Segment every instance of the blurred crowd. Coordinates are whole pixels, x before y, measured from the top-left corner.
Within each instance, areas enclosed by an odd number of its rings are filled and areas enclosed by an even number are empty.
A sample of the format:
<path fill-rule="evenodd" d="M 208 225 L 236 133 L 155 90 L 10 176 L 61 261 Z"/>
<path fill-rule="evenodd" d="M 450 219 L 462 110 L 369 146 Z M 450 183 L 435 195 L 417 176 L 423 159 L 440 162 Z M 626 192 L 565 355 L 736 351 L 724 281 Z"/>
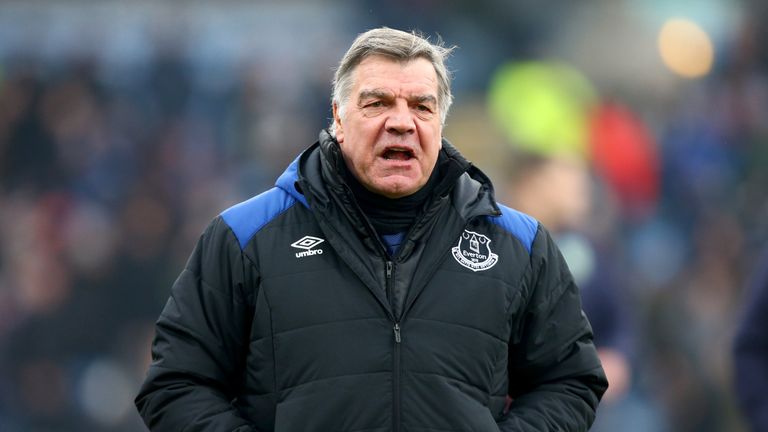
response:
<path fill-rule="evenodd" d="M 536 216 L 554 232 L 584 292 L 584 301 L 614 386 L 599 414 L 595 430 L 692 431 L 746 431 L 733 389 L 732 340 L 742 309 L 743 288 L 768 237 L 768 45 L 762 21 L 768 14 L 760 2 L 738 2 L 739 18 L 715 40 L 718 56 L 710 74 L 695 81 L 678 77 L 651 78 L 649 71 L 627 76 L 622 64 L 632 60 L 613 56 L 617 70 L 600 69 L 600 59 L 566 58 L 574 34 L 586 34 L 584 43 L 613 35 L 585 33 L 604 11 L 632 21 L 632 1 L 555 2 L 556 8 L 489 0 L 463 4 L 423 0 L 391 2 L 385 7 L 374 2 L 269 2 L 259 7 L 239 2 L 191 6 L 182 11 L 145 4 L 124 8 L 115 3 L 5 3 L 0 6 L 0 431 L 144 431 L 131 403 L 148 365 L 153 325 L 170 292 L 170 288 L 203 228 L 222 210 L 269 187 L 286 164 L 328 124 L 331 70 L 355 35 L 373 26 L 416 27 L 460 46 L 450 65 L 455 72 L 456 101 L 444 135 L 493 177 L 500 199 Z M 591 158 L 539 152 L 518 145 L 488 113 L 488 89 L 494 72 L 501 64 L 556 57 L 583 71 L 593 82 L 597 99 L 629 109 L 647 126 L 654 163 L 648 193 L 632 196 L 634 182 L 619 184 Z M 735 7 L 736 1 L 703 2 Z"/>

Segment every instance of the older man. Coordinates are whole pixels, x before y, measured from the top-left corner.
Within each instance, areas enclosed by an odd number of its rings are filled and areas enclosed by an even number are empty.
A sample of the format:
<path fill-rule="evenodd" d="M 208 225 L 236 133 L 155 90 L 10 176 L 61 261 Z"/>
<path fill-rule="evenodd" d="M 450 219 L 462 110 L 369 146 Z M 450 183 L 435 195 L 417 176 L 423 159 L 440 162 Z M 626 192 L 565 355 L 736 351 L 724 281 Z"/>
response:
<path fill-rule="evenodd" d="M 229 209 L 214 220 L 202 236 L 157 323 L 152 365 L 136 403 L 147 425 L 155 431 L 587 431 L 607 384 L 592 341 L 591 329 L 581 309 L 578 290 L 548 232 L 531 218 L 494 202 L 491 181 L 442 138 L 442 127 L 452 100 L 444 58 L 450 51 L 415 34 L 381 27 L 359 35 L 340 63 L 333 83 L 333 126 L 287 168 L 273 188 Z"/>

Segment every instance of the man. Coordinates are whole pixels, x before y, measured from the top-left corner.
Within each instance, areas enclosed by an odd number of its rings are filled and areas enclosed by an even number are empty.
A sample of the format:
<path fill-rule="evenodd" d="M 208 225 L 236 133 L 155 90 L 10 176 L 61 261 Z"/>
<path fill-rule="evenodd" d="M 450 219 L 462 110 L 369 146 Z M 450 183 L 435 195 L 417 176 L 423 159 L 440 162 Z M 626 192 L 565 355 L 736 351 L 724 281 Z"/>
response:
<path fill-rule="evenodd" d="M 450 51 L 413 34 L 381 27 L 360 35 L 343 58 L 333 81 L 333 123 L 330 132 L 321 132 L 319 141 L 301 154 L 278 179 L 275 188 L 224 211 L 204 232 L 158 321 L 151 369 L 135 402 L 150 429 L 160 431 L 587 431 L 607 384 L 592 341 L 591 329 L 580 307 L 579 292 L 549 235 L 534 219 L 495 203 L 491 182 L 442 138 L 441 132 L 452 98 L 444 58 Z"/>

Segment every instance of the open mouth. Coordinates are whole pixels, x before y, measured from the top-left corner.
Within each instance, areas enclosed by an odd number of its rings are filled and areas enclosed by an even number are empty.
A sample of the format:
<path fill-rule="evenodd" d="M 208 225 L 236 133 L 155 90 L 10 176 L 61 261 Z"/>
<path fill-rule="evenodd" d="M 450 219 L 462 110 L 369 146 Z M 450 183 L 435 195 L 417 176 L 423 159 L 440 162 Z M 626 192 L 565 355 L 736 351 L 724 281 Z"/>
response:
<path fill-rule="evenodd" d="M 406 161 L 411 159 L 415 156 L 411 150 L 403 148 L 391 148 L 384 151 L 382 157 L 387 160 L 393 160 Z"/>

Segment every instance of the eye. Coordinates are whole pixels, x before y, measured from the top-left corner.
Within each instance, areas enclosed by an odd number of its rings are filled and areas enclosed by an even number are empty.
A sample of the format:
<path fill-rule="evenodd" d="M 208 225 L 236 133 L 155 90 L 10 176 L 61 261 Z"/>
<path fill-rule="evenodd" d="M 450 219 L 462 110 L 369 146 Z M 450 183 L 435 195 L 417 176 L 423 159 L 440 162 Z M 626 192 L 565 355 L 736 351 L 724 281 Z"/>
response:
<path fill-rule="evenodd" d="M 419 104 L 418 106 L 417 104 L 417 110 L 422 112 L 426 112 L 427 113 L 432 112 L 432 109 L 428 106 L 423 104 Z"/>
<path fill-rule="evenodd" d="M 361 111 L 364 116 L 369 117 L 373 117 L 382 114 L 390 106 L 390 102 L 385 99 L 372 99 L 365 100 L 360 103 Z"/>

